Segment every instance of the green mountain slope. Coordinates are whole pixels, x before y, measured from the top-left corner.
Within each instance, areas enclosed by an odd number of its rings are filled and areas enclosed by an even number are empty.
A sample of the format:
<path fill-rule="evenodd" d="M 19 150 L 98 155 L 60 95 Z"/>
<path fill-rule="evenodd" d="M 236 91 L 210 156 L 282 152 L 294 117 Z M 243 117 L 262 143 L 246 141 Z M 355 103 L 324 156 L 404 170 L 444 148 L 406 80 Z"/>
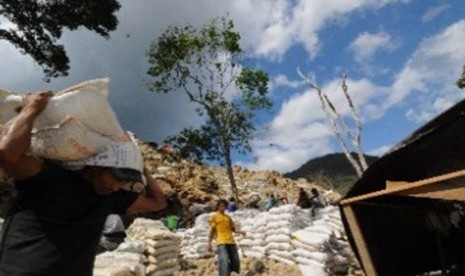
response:
<path fill-rule="evenodd" d="M 358 178 L 354 169 L 343 153 L 333 153 L 328 155 L 310 160 L 296 170 L 284 174 L 284 176 L 293 179 L 303 178 L 325 184 L 335 189 L 340 193 L 344 195 L 355 182 Z M 369 165 L 376 161 L 380 157 L 365 155 L 366 160 Z"/>

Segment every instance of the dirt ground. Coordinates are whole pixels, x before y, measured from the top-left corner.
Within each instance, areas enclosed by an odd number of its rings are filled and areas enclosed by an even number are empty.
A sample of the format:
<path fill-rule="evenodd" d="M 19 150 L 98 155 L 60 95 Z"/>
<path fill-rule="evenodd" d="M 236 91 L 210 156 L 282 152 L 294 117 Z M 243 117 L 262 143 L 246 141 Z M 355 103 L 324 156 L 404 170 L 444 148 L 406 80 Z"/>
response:
<path fill-rule="evenodd" d="M 263 259 L 259 261 L 257 259 L 243 258 L 241 261 L 241 274 L 232 274 L 241 276 L 264 275 L 297 276 L 301 276 L 300 269 L 296 266 L 291 266 L 268 259 Z M 188 259 L 182 264 L 183 270 L 176 272 L 173 276 L 197 276 L 201 275 L 208 276 L 213 276 L 217 275 L 217 267 L 214 258 L 207 258 L 205 259 Z M 261 267 L 263 270 L 261 274 L 257 273 L 257 268 L 259 271 Z M 259 263 L 263 263 L 263 266 Z"/>

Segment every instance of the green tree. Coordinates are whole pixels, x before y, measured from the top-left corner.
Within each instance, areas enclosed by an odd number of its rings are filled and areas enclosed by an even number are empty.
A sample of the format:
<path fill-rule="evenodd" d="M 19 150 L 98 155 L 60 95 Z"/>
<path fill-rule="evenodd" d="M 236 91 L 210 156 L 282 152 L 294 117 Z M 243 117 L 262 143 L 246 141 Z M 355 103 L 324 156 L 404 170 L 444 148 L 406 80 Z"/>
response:
<path fill-rule="evenodd" d="M 42 68 L 47 81 L 54 77 L 63 76 L 67 75 L 69 68 L 69 60 L 63 45 L 58 44 L 57 40 L 61 37 L 64 28 L 71 30 L 75 30 L 82 26 L 107 38 L 109 32 L 116 29 L 118 21 L 114 13 L 119 10 L 120 6 L 117 0 L 83 0 L 79 1 L 65 0 L 7 0 L 0 2 L 0 15 L 9 20 L 16 27 L 5 29 L 0 29 L 0 39 L 4 39 L 10 42 L 24 54 L 30 55 Z"/>
<path fill-rule="evenodd" d="M 268 75 L 261 70 L 249 68 L 240 65 L 243 52 L 239 44 L 240 40 L 240 34 L 234 31 L 234 26 L 232 20 L 222 17 L 215 19 L 198 29 L 190 25 L 184 26 L 171 26 L 156 40 L 152 44 L 147 55 L 151 66 L 148 71 L 148 86 L 153 91 L 163 93 L 183 93 L 197 106 L 196 110 L 199 116 L 205 117 L 205 123 L 198 129 L 186 128 L 178 135 L 167 139 L 183 156 L 192 158 L 199 161 L 206 160 L 216 160 L 226 167 L 233 194 L 237 197 L 237 188 L 233 173 L 231 155 L 233 149 L 241 153 L 250 152 L 251 148 L 249 142 L 255 133 L 254 120 L 256 111 L 271 107 L 271 102 L 267 96 L 268 90 Z"/>
<path fill-rule="evenodd" d="M 463 71 L 461 76 L 457 81 L 456 83 L 459 88 L 461 89 L 465 88 L 465 67 L 464 65 Z"/>

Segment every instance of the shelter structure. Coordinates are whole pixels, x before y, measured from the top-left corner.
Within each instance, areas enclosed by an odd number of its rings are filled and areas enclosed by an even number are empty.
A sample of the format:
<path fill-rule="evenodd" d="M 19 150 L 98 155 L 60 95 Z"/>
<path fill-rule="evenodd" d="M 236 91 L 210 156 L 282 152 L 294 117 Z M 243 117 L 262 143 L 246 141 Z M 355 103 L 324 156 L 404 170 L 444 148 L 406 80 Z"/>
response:
<path fill-rule="evenodd" d="M 465 102 L 464 100 L 424 125 L 370 166 L 340 203 L 342 218 L 351 245 L 359 261 L 367 275 L 422 275 L 434 271 L 441 271 L 445 274 L 465 276 Z"/>

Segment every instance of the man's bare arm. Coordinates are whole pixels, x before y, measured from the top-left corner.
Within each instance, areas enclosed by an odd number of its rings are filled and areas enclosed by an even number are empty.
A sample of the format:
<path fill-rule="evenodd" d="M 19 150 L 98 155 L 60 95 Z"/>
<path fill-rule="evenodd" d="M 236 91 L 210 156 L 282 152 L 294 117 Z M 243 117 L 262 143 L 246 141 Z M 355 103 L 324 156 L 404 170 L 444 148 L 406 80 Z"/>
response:
<path fill-rule="evenodd" d="M 231 230 L 235 233 L 240 234 L 244 236 L 246 235 L 245 231 L 243 231 L 239 229 L 237 229 L 234 222 L 232 220 L 232 228 Z"/>
<path fill-rule="evenodd" d="M 207 248 L 210 252 L 212 249 L 212 241 L 214 237 L 215 233 L 215 229 L 216 228 L 212 227 L 211 226 L 208 238 L 208 243 Z"/>
<path fill-rule="evenodd" d="M 8 122 L 1 131 L 0 136 L 0 167 L 11 177 L 18 180 L 24 179 L 34 175 L 40 171 L 42 164 L 40 160 L 26 154 L 26 151 L 29 149 L 31 141 L 31 132 L 34 121 L 37 117 L 46 107 L 49 100 L 54 94 L 50 91 L 33 94 L 29 94 L 25 97 L 23 107 L 17 116 Z"/>
<path fill-rule="evenodd" d="M 140 195 L 133 204 L 129 207 L 128 211 L 132 213 L 142 212 L 157 211 L 161 211 L 167 207 L 167 203 L 166 198 L 156 180 L 149 174 L 147 170 L 144 170 L 144 174 L 146 178 L 147 182 L 146 193 L 145 195 Z"/>

